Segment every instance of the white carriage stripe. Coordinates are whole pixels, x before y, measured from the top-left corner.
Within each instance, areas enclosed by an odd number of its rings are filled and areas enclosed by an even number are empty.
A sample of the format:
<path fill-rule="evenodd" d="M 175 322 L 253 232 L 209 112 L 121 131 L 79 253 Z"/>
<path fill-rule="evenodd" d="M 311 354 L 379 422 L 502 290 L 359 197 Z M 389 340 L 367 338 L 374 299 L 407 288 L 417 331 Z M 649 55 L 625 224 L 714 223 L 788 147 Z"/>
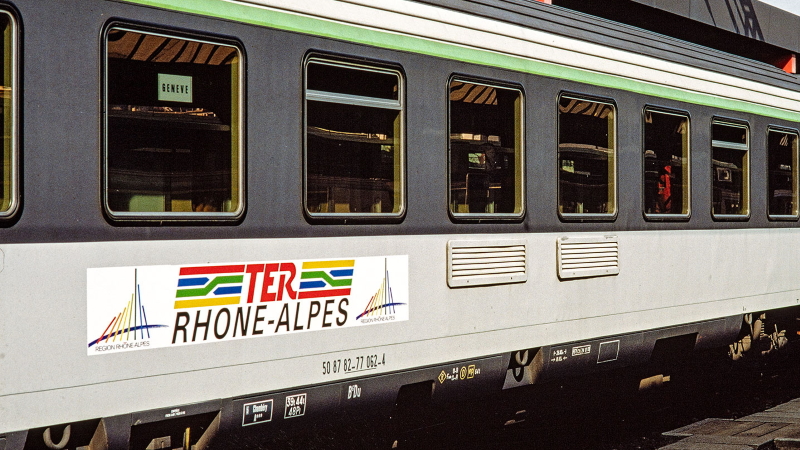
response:
<path fill-rule="evenodd" d="M 708 70 L 688 66 L 618 49 L 610 49 L 601 45 L 535 30 L 513 24 L 405 0 L 383 0 L 374 6 L 365 0 L 332 1 L 262 0 L 244 0 L 239 2 L 259 5 L 263 7 L 380 31 L 436 41 L 462 47 L 489 51 L 539 62 L 556 64 L 580 70 L 625 78 L 641 82 L 677 89 L 696 94 L 703 94 L 751 103 L 795 112 L 800 111 L 800 92 L 785 89 Z M 357 17 L 362 21 L 355 23 L 352 17 Z M 536 73 L 536 67 L 530 71 Z"/>

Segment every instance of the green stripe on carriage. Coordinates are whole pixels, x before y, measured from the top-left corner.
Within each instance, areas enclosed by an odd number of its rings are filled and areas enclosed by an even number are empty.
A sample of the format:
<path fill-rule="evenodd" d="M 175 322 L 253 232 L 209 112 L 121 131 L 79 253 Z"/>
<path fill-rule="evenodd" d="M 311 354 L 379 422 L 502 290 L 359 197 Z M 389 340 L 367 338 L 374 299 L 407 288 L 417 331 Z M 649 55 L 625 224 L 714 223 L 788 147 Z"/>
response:
<path fill-rule="evenodd" d="M 800 113 L 779 108 L 668 87 L 622 77 L 532 60 L 521 57 L 499 53 L 495 51 L 476 49 L 424 38 L 383 31 L 374 30 L 296 14 L 271 10 L 254 4 L 245 4 L 219 0 L 124 0 L 132 3 L 188 13 L 220 18 L 238 22 L 336 39 L 388 49 L 417 53 L 469 63 L 497 67 L 509 70 L 567 80 L 603 87 L 612 88 L 672 100 L 759 115 L 790 121 L 800 121 Z"/>

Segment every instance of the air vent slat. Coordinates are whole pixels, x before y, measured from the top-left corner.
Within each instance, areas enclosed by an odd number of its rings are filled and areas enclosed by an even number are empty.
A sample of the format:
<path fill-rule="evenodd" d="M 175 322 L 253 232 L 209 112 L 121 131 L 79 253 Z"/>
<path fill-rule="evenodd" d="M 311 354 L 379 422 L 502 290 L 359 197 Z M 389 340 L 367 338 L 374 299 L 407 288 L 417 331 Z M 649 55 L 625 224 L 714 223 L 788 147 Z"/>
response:
<path fill-rule="evenodd" d="M 527 251 L 525 246 L 497 246 L 495 247 L 457 247 L 452 250 L 454 254 L 473 253 L 498 252 L 506 252 L 510 251 L 523 252 Z"/>
<path fill-rule="evenodd" d="M 459 266 L 453 266 L 453 272 L 456 272 L 460 270 L 493 269 L 500 269 L 508 267 L 515 267 L 521 270 L 525 270 L 525 262 L 509 262 L 511 263 L 491 264 L 486 263 L 482 264 L 463 264 Z"/>
<path fill-rule="evenodd" d="M 594 263 L 584 262 L 586 263 L 574 264 L 564 264 L 563 267 L 564 270 L 592 269 L 593 268 L 603 267 L 608 268 L 617 267 L 617 263 L 600 262 Z"/>
<path fill-rule="evenodd" d="M 598 248 L 617 248 L 617 243 L 594 243 L 580 242 L 575 240 L 575 238 L 573 238 L 568 241 L 562 243 L 563 249 L 581 249 L 579 250 Z"/>
<path fill-rule="evenodd" d="M 464 270 L 453 273 L 454 279 L 461 277 L 469 277 L 477 275 L 483 275 L 506 274 L 514 274 L 519 273 L 519 270 L 514 269 L 502 268 L 481 268 L 483 269 L 469 270 Z"/>
<path fill-rule="evenodd" d="M 607 260 L 617 260 L 618 254 L 616 253 L 606 252 L 608 253 L 596 254 L 579 254 L 569 255 L 569 257 L 563 257 L 561 261 L 573 263 L 580 261 Z"/>
<path fill-rule="evenodd" d="M 525 240 L 496 240 L 492 241 L 448 241 L 448 286 L 453 287 L 474 286 L 523 282 L 527 280 L 527 246 Z"/>
<path fill-rule="evenodd" d="M 614 247 L 608 247 L 606 248 L 594 248 L 586 249 L 566 248 L 562 248 L 562 255 L 583 254 L 611 253 L 616 253 L 617 249 Z"/>
<path fill-rule="evenodd" d="M 453 265 L 458 266 L 462 265 L 477 264 L 485 264 L 487 263 L 500 265 L 510 263 L 522 263 L 524 266 L 525 259 L 523 255 L 518 257 L 498 258 L 490 258 L 482 259 L 478 258 L 462 259 L 453 259 Z"/>
<path fill-rule="evenodd" d="M 572 258 L 568 260 L 563 260 L 562 263 L 564 266 L 569 265 L 575 266 L 579 266 L 583 264 L 592 264 L 601 263 L 618 264 L 618 257 L 608 257 L 606 258 Z"/>
<path fill-rule="evenodd" d="M 521 252 L 505 253 L 488 252 L 486 253 L 480 253 L 462 254 L 460 255 L 456 254 L 452 255 L 454 261 L 461 261 L 477 259 L 484 260 L 488 259 L 495 260 L 505 259 L 512 258 L 518 258 L 525 259 L 525 254 Z"/>
<path fill-rule="evenodd" d="M 619 274 L 619 248 L 617 236 L 596 236 L 594 237 L 564 237 L 558 240 L 557 253 L 559 278 L 565 279 L 611 275 Z"/>

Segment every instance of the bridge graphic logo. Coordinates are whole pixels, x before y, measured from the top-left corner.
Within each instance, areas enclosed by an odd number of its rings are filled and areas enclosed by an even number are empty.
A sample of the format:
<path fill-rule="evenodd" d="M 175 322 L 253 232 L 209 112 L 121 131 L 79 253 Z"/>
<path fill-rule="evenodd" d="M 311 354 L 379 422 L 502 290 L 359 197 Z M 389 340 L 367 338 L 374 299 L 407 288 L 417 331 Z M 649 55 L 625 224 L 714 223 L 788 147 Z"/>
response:
<path fill-rule="evenodd" d="M 356 317 L 356 320 L 371 318 L 391 318 L 395 313 L 396 306 L 406 305 L 406 303 L 396 302 L 395 303 L 390 283 L 390 277 L 385 258 L 384 260 L 384 277 L 376 293 L 372 296 L 365 309 L 361 314 Z"/>
<path fill-rule="evenodd" d="M 99 344 L 104 344 L 119 343 L 131 341 L 145 340 L 150 338 L 150 329 L 169 327 L 166 325 L 160 325 L 148 324 L 145 308 L 142 302 L 140 292 L 140 287 L 134 275 L 135 290 L 127 304 L 120 313 L 111 320 L 105 328 L 100 337 L 88 343 L 89 348 Z"/>

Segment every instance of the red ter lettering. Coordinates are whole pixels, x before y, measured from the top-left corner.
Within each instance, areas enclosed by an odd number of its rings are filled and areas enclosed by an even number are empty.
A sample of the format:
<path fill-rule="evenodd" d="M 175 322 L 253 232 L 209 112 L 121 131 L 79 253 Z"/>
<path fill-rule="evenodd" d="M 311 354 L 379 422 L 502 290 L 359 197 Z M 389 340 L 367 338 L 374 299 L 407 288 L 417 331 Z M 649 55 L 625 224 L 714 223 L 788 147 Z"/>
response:
<path fill-rule="evenodd" d="M 250 276 L 248 295 L 247 303 L 252 303 L 255 289 L 256 278 L 258 277 L 255 275 L 264 271 L 265 265 L 263 264 L 252 264 L 246 266 L 246 271 Z"/>
<path fill-rule="evenodd" d="M 261 301 L 263 302 L 268 301 L 276 301 L 276 293 L 272 293 L 268 292 L 268 288 L 273 284 L 275 276 L 271 275 L 275 272 L 279 271 L 280 264 L 277 263 L 273 264 L 265 264 L 264 276 Z"/>
<path fill-rule="evenodd" d="M 290 299 L 297 299 L 297 292 L 293 290 L 292 283 L 296 275 L 296 268 L 294 263 L 280 263 L 280 271 L 285 272 L 289 272 L 288 277 L 284 284 L 284 275 L 281 275 L 279 290 L 280 294 L 285 290 L 288 295 Z"/>
<path fill-rule="evenodd" d="M 283 288 L 285 280 L 285 274 L 281 274 L 279 278 L 278 284 L 276 292 L 278 302 L 283 300 Z"/>

